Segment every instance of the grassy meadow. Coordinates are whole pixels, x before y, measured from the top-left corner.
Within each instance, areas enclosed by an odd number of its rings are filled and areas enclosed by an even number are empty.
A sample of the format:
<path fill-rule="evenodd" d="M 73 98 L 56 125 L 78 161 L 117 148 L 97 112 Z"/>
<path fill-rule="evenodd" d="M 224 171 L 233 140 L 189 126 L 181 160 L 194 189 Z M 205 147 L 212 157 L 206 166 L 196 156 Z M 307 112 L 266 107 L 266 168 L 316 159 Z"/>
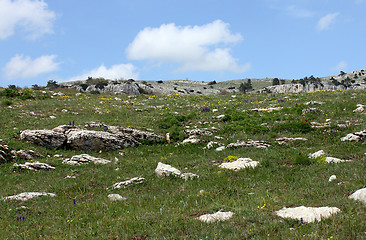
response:
<path fill-rule="evenodd" d="M 159 95 L 143 95 L 135 96 L 80 93 L 69 89 L 59 89 L 65 96 L 52 96 L 53 93 L 29 90 L 25 93 L 5 96 L 4 89 L 0 89 L 3 94 L 0 98 L 0 137 L 12 149 L 31 149 L 44 154 L 43 158 L 33 160 L 48 163 L 55 166 L 55 170 L 33 172 L 12 167 L 14 162 L 25 163 L 20 159 L 0 165 L 0 198 L 25 192 L 45 192 L 56 193 L 56 197 L 42 197 L 24 201 L 0 201 L 0 239 L 242 239 L 366 239 L 366 204 L 349 198 L 350 194 L 366 185 L 366 146 L 363 142 L 341 142 L 340 138 L 348 134 L 366 129 L 366 114 L 353 112 L 357 104 L 366 104 L 366 90 L 350 91 L 275 94 L 247 94 L 203 96 Z M 50 129 L 71 122 L 81 127 L 90 121 L 151 131 L 163 135 L 170 132 L 171 140 L 152 144 L 144 143 L 134 148 L 126 148 L 122 151 L 88 152 L 92 156 L 113 160 L 110 164 L 102 165 L 92 164 L 77 166 L 62 165 L 62 160 L 85 152 L 63 149 L 49 149 L 19 140 L 19 132 L 26 129 Z M 327 206 L 340 208 L 341 212 L 319 222 L 303 224 L 296 220 L 280 218 L 274 213 L 282 207 L 308 206 L 317 207 Z M 232 148 L 221 151 L 215 151 L 216 146 L 210 149 L 204 149 L 209 141 L 215 141 L 226 145 L 237 140 L 262 140 L 271 145 L 268 149 L 246 148 Z M 229 156 L 247 157 L 260 162 L 258 168 L 236 171 L 221 169 L 216 165 Z M 171 165 L 183 171 L 198 174 L 199 178 L 185 181 L 174 177 L 157 178 L 154 171 L 159 161 Z M 234 217 L 227 221 L 214 223 L 202 223 L 195 218 L 206 213 L 212 213 L 221 210 L 235 212 Z M 200 136 L 201 144 L 177 144 L 187 137 L 183 129 L 206 128 L 214 133 L 209 136 Z M 330 156 L 353 161 L 337 164 L 316 160 L 309 160 L 305 156 L 322 149 Z M 129 186 L 124 189 L 111 189 L 114 184 L 134 177 L 145 177 L 143 184 Z M 280 137 L 303 137 L 309 139 L 281 145 L 275 141 Z M 283 107 L 282 111 L 254 112 L 251 108 Z M 106 197 L 112 193 L 118 193 L 128 199 L 124 201 L 111 201 Z M 328 118 L 331 125 L 321 128 L 312 128 L 312 122 L 325 123 Z M 304 105 L 309 101 L 322 101 L 322 105 Z M 338 178 L 334 181 L 328 182 L 329 177 L 334 174 Z M 303 114 L 305 108 L 317 109 Z M 207 106 L 211 111 L 200 111 Z M 18 220 L 18 216 L 24 216 L 24 220 Z M 222 119 L 215 118 L 220 115 L 225 115 Z M 67 175 L 77 176 L 69 179 Z"/>

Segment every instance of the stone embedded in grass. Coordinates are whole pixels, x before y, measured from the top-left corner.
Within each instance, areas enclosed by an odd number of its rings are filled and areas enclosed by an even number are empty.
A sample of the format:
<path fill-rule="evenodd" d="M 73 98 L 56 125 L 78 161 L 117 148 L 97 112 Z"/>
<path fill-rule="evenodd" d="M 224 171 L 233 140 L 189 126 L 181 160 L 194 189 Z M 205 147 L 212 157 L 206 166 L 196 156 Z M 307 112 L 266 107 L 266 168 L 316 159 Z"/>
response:
<path fill-rule="evenodd" d="M 301 206 L 299 207 L 291 208 L 287 208 L 285 207 L 280 210 L 276 211 L 277 215 L 283 218 L 290 218 L 304 221 L 304 222 L 308 223 L 316 221 L 321 221 L 323 217 L 324 218 L 327 218 L 336 213 L 340 211 L 341 210 L 335 207 L 309 207 Z"/>
<path fill-rule="evenodd" d="M 280 145 L 291 142 L 296 141 L 307 141 L 308 139 L 300 137 L 295 138 L 283 137 L 281 138 L 277 138 L 276 140 Z"/>
<path fill-rule="evenodd" d="M 183 140 L 182 143 L 183 144 L 189 144 L 187 143 L 193 144 L 197 144 L 201 142 L 201 140 L 197 138 L 193 137 L 195 136 L 191 136 L 188 138 Z"/>
<path fill-rule="evenodd" d="M 254 168 L 260 163 L 257 161 L 253 161 L 252 159 L 248 158 L 240 158 L 236 160 L 237 161 L 223 163 L 219 165 L 219 167 L 229 169 L 235 170 L 239 170 L 245 168 L 250 168 L 248 167 Z"/>
<path fill-rule="evenodd" d="M 91 162 L 95 163 L 96 164 L 107 164 L 111 162 L 112 161 L 101 158 L 98 158 L 91 156 L 87 154 L 83 154 L 79 155 L 72 156 L 71 159 L 68 158 L 62 161 L 64 162 L 61 162 L 70 165 L 76 165 L 87 164 Z"/>
<path fill-rule="evenodd" d="M 8 146 L 4 144 L 0 144 L 0 164 L 3 163 L 14 160 L 16 156 L 15 156 L 13 152 L 11 151 L 10 150 Z"/>
<path fill-rule="evenodd" d="M 252 147 L 264 149 L 270 147 L 270 145 L 265 143 L 261 141 L 256 141 L 250 140 L 246 142 L 244 141 L 238 141 L 235 143 L 231 143 L 227 145 L 227 148 L 240 147 Z"/>
<path fill-rule="evenodd" d="M 308 102 L 307 102 L 303 105 L 320 105 L 324 104 L 324 102 L 314 101 L 310 101 Z"/>
<path fill-rule="evenodd" d="M 218 212 L 211 214 L 207 214 L 199 216 L 197 219 L 203 222 L 209 223 L 221 221 L 225 221 L 230 219 L 235 214 L 231 211 L 227 212 L 218 211 Z"/>
<path fill-rule="evenodd" d="M 113 184 L 112 188 L 115 189 L 125 188 L 130 185 L 133 184 L 139 184 L 144 183 L 142 182 L 146 179 L 144 178 L 139 177 L 136 177 L 132 178 L 128 180 L 121 182 Z"/>
<path fill-rule="evenodd" d="M 358 200 L 363 202 L 366 203 L 366 188 L 361 188 L 363 189 L 360 189 L 356 191 L 348 197 L 351 198 L 355 200 Z"/>
<path fill-rule="evenodd" d="M 121 201 L 126 200 L 128 199 L 124 197 L 119 194 L 109 194 L 108 197 L 110 200 L 115 201 Z"/>
<path fill-rule="evenodd" d="M 224 146 L 222 146 L 217 148 L 216 147 L 215 151 L 222 151 L 226 149 L 226 147 Z"/>
<path fill-rule="evenodd" d="M 336 180 L 336 175 L 332 175 L 332 177 L 331 175 L 328 181 L 331 182 L 335 180 Z"/>
<path fill-rule="evenodd" d="M 190 130 L 184 130 L 185 133 L 189 136 L 197 136 L 208 135 L 208 136 L 212 135 L 212 132 L 208 130 L 204 129 L 192 129 Z"/>
<path fill-rule="evenodd" d="M 351 133 L 340 139 L 342 141 L 360 141 L 364 138 L 366 137 L 366 130 L 364 130 L 359 132 L 353 133 Z"/>
<path fill-rule="evenodd" d="M 159 162 L 157 167 L 155 170 L 156 175 L 159 177 L 169 176 L 173 176 L 181 178 L 185 180 L 192 179 L 196 177 L 200 177 L 198 175 L 191 173 L 181 173 L 181 171 L 167 164 L 166 164 Z"/>
<path fill-rule="evenodd" d="M 365 105 L 361 104 L 357 104 L 356 106 L 358 107 L 354 110 L 352 111 L 355 112 L 361 112 L 359 113 L 365 112 L 365 107 L 364 109 Z"/>
<path fill-rule="evenodd" d="M 33 151 L 34 150 L 17 150 L 19 151 L 15 151 L 16 156 L 22 159 L 30 160 L 36 158 L 43 157 L 43 155 L 41 153 Z"/>
<path fill-rule="evenodd" d="M 46 163 L 44 163 L 36 161 L 37 162 L 27 162 L 23 164 L 20 164 L 14 163 L 13 167 L 18 167 L 22 169 L 26 169 L 38 171 L 36 170 L 45 170 L 54 169 L 56 168 Z"/>
<path fill-rule="evenodd" d="M 42 146 L 49 148 L 57 148 L 63 146 L 66 141 L 66 136 L 62 133 L 57 132 L 50 130 L 25 130 L 21 132 L 20 136 L 21 140 L 31 142 L 37 145 Z"/>
<path fill-rule="evenodd" d="M 325 157 L 325 152 L 322 150 L 320 150 L 316 152 L 308 155 L 308 157 L 314 159 L 322 157 L 324 157 L 324 161 L 328 163 L 333 163 L 348 162 L 352 160 L 345 160 L 333 157 Z"/>
<path fill-rule="evenodd" d="M 258 108 L 250 109 L 251 111 L 260 112 L 267 112 L 278 111 L 284 108 L 282 107 L 270 107 L 266 108 Z"/>
<path fill-rule="evenodd" d="M 313 158 L 314 159 L 319 157 L 325 155 L 325 154 L 324 150 L 320 150 L 316 152 L 308 155 L 309 158 Z"/>
<path fill-rule="evenodd" d="M 34 198 L 45 196 L 55 197 L 57 195 L 53 193 L 39 192 L 25 192 L 17 195 L 9 196 L 4 198 L 4 200 L 18 200 L 25 201 Z"/>

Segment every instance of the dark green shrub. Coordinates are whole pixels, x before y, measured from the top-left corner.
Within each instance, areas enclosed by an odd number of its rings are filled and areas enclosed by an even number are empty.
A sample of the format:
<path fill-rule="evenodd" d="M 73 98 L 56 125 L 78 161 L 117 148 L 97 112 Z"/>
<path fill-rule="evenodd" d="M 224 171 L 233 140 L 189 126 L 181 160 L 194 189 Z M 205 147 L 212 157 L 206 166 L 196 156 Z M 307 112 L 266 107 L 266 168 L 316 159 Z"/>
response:
<path fill-rule="evenodd" d="M 170 139 L 174 141 L 180 141 L 184 140 L 187 136 L 182 127 L 174 126 L 172 126 L 168 131 L 170 135 Z"/>
<path fill-rule="evenodd" d="M 5 106 L 10 106 L 14 103 L 11 101 L 12 100 L 6 99 L 2 101 L 2 105 Z"/>
<path fill-rule="evenodd" d="M 309 158 L 305 155 L 302 155 L 300 152 L 293 160 L 293 164 L 296 165 L 310 165 L 314 163 L 315 163 L 314 159 Z"/>
<path fill-rule="evenodd" d="M 292 120 L 292 121 L 281 123 L 276 126 L 275 125 L 272 129 L 272 131 L 276 132 L 289 131 L 287 132 L 298 133 L 306 133 L 312 131 L 311 125 L 309 122 L 302 120 Z"/>

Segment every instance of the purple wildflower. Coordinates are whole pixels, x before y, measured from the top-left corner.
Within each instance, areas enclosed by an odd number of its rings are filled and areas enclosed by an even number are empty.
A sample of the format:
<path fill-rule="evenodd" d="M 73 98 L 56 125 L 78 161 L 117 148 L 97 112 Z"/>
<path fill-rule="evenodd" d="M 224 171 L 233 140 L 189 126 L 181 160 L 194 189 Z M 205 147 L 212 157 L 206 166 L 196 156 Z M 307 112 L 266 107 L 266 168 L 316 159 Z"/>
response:
<path fill-rule="evenodd" d="M 74 119 L 72 122 L 72 126 L 74 126 Z"/>
<path fill-rule="evenodd" d="M 69 121 L 69 126 L 71 126 L 71 121 Z"/>
<path fill-rule="evenodd" d="M 201 112 L 209 112 L 210 110 L 210 108 L 208 107 L 203 107 L 201 110 Z"/>
<path fill-rule="evenodd" d="M 244 99 L 243 102 L 247 103 L 249 101 L 246 99 Z"/>
<path fill-rule="evenodd" d="M 105 126 L 104 129 L 104 131 L 108 131 L 108 126 Z"/>
<path fill-rule="evenodd" d="M 73 198 L 73 204 L 76 205 L 76 200 L 77 199 Z"/>

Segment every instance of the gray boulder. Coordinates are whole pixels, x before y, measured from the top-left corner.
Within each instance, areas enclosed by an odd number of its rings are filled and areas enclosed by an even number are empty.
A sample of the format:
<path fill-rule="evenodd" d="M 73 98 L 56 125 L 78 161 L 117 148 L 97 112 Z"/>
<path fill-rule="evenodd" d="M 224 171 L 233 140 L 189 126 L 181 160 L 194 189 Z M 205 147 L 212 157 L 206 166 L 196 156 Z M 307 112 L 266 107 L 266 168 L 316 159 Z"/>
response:
<path fill-rule="evenodd" d="M 93 157 L 87 154 L 82 154 L 80 155 L 76 155 L 71 158 L 72 159 L 66 158 L 68 159 L 63 160 L 63 163 L 70 165 L 76 165 L 87 164 L 91 162 L 95 163 L 96 164 L 107 164 L 111 162 L 111 161 L 101 158 L 99 158 Z"/>
<path fill-rule="evenodd" d="M 62 146 L 66 141 L 66 137 L 64 134 L 50 130 L 25 130 L 21 132 L 20 136 L 21 140 L 31 142 L 37 145 L 42 146 L 49 148 L 57 148 Z"/>
<path fill-rule="evenodd" d="M 66 132 L 67 144 L 71 149 L 89 151 L 102 151 L 115 150 L 120 149 L 126 147 L 133 147 L 139 144 L 139 142 L 129 135 L 125 134 L 126 135 L 120 134 L 114 134 L 107 132 L 98 131 L 82 130 L 71 130 Z"/>
<path fill-rule="evenodd" d="M 163 136 L 159 135 L 156 134 L 151 132 L 139 130 L 137 129 L 129 128 L 118 126 L 108 126 L 108 130 L 114 133 L 119 134 L 117 133 L 128 134 L 130 135 L 137 140 L 142 140 L 155 141 L 162 140 L 163 138 Z"/>
<path fill-rule="evenodd" d="M 16 156 L 22 159 L 29 160 L 42 157 L 44 156 L 40 153 L 32 150 L 19 150 L 17 151 L 13 151 Z"/>

